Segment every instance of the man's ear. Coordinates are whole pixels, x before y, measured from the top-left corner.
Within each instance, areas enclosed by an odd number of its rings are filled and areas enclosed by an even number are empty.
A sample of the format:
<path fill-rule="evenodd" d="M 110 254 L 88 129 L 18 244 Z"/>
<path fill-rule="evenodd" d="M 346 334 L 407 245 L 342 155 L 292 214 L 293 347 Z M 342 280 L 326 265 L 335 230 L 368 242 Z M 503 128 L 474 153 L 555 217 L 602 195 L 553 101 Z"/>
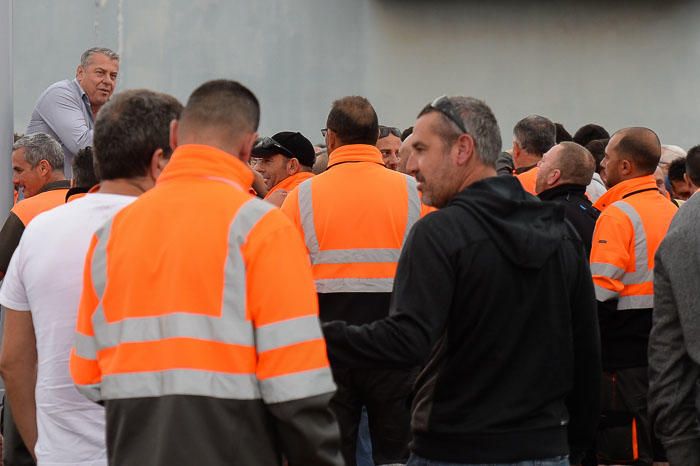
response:
<path fill-rule="evenodd" d="M 457 149 L 454 160 L 457 165 L 460 166 L 466 165 L 474 156 L 475 144 L 473 139 L 470 135 L 465 133 L 460 135 L 456 141 Z"/>
<path fill-rule="evenodd" d="M 292 175 L 296 174 L 300 169 L 300 164 L 297 158 L 292 158 L 287 161 L 286 168 L 287 174 L 291 176 Z"/>
<path fill-rule="evenodd" d="M 329 129 L 328 129 L 326 134 L 326 143 L 329 156 L 333 151 L 339 147 L 339 142 L 336 134 L 333 130 Z"/>
<path fill-rule="evenodd" d="M 547 178 L 547 182 L 549 186 L 553 186 L 559 181 L 561 177 L 561 173 L 560 169 L 556 168 L 558 169 L 554 169 L 548 174 Z"/>
<path fill-rule="evenodd" d="M 170 147 L 173 151 L 177 148 L 178 144 L 178 136 L 177 134 L 179 126 L 179 122 L 177 119 L 173 119 L 170 123 L 169 130 L 170 131 L 169 136 L 169 141 Z"/>
<path fill-rule="evenodd" d="M 84 69 L 82 65 L 78 65 L 78 66 L 76 69 L 76 79 L 79 81 L 81 81 L 84 75 Z"/>
<path fill-rule="evenodd" d="M 632 162 L 627 159 L 622 159 L 620 165 L 621 171 L 623 175 L 628 175 L 632 173 L 634 169 Z"/>
<path fill-rule="evenodd" d="M 252 154 L 252 149 L 255 143 L 258 138 L 258 132 L 253 132 L 243 139 L 238 154 L 239 159 L 245 163 L 248 163 Z"/>
<path fill-rule="evenodd" d="M 36 169 L 37 168 L 41 176 L 45 176 L 51 173 L 53 170 L 51 166 L 47 160 L 43 159 L 38 162 Z"/>
<path fill-rule="evenodd" d="M 154 183 L 158 178 L 169 161 L 165 156 L 164 152 L 162 148 L 157 148 L 154 152 L 151 159 L 149 170 L 149 176 Z"/>
<path fill-rule="evenodd" d="M 522 150 L 518 143 L 514 140 L 513 143 L 511 154 L 513 159 L 514 160 L 518 159 L 520 155 Z"/>

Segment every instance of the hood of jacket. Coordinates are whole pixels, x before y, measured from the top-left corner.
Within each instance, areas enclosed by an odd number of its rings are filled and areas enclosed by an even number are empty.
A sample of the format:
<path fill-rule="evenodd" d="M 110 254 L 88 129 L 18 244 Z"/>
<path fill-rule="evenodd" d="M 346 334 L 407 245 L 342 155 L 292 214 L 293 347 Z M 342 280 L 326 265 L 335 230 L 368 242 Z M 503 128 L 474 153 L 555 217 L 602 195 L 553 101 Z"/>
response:
<path fill-rule="evenodd" d="M 543 202 L 523 190 L 520 183 L 514 176 L 499 176 L 484 179 L 471 185 L 456 195 L 447 206 L 455 206 L 466 210 L 471 216 L 486 232 L 505 256 L 517 266 L 536 269 L 541 268 L 552 254 L 556 252 L 564 240 L 573 237 L 564 221 L 565 211 L 563 207 L 555 203 Z"/>

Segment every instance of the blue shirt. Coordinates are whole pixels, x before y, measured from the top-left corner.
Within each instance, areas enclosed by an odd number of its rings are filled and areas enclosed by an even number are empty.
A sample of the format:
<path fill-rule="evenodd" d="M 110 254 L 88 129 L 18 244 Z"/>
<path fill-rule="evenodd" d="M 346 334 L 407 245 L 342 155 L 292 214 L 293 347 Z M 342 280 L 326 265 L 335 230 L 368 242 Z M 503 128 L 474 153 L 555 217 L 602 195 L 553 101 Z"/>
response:
<path fill-rule="evenodd" d="M 94 118 L 88 97 L 81 87 L 76 79 L 70 80 L 66 79 L 53 84 L 42 93 L 37 102 L 26 130 L 27 135 L 41 132 L 51 135 L 60 143 L 64 151 L 65 157 L 64 172 L 67 178 L 72 178 L 72 161 L 79 150 L 92 145 L 93 137 Z"/>

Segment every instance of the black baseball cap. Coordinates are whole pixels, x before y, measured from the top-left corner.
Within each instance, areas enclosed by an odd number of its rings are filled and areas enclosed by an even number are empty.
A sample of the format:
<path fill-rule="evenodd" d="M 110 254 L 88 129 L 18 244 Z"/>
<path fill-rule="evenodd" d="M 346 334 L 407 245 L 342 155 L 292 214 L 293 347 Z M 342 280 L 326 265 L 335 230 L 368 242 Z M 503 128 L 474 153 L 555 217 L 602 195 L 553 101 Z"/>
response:
<path fill-rule="evenodd" d="M 279 154 L 289 158 L 297 158 L 302 166 L 312 167 L 315 161 L 315 151 L 311 142 L 299 132 L 290 132 L 286 131 L 277 133 L 271 137 L 260 138 L 252 150 L 252 156 L 262 158 Z"/>

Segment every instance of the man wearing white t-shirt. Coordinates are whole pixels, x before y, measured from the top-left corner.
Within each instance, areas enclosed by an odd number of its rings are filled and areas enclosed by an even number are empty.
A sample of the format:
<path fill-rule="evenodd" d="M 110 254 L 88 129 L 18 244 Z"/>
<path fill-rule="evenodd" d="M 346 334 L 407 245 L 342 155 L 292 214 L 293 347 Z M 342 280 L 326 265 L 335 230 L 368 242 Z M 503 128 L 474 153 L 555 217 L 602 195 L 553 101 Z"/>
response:
<path fill-rule="evenodd" d="M 36 217 L 25 231 L 11 261 L 0 292 L 0 302 L 5 313 L 4 339 L 0 359 L 0 368 L 17 427 L 28 449 L 34 452 L 38 465 L 107 465 L 104 409 L 83 397 L 74 387 L 69 371 L 69 356 L 74 340 L 77 311 L 81 292 L 85 255 L 94 232 L 119 210 L 151 188 L 170 157 L 169 129 L 171 121 L 178 118 L 182 106 L 174 97 L 145 90 L 121 92 L 102 108 L 95 125 L 94 138 L 94 159 L 100 182 L 99 190 Z"/>

